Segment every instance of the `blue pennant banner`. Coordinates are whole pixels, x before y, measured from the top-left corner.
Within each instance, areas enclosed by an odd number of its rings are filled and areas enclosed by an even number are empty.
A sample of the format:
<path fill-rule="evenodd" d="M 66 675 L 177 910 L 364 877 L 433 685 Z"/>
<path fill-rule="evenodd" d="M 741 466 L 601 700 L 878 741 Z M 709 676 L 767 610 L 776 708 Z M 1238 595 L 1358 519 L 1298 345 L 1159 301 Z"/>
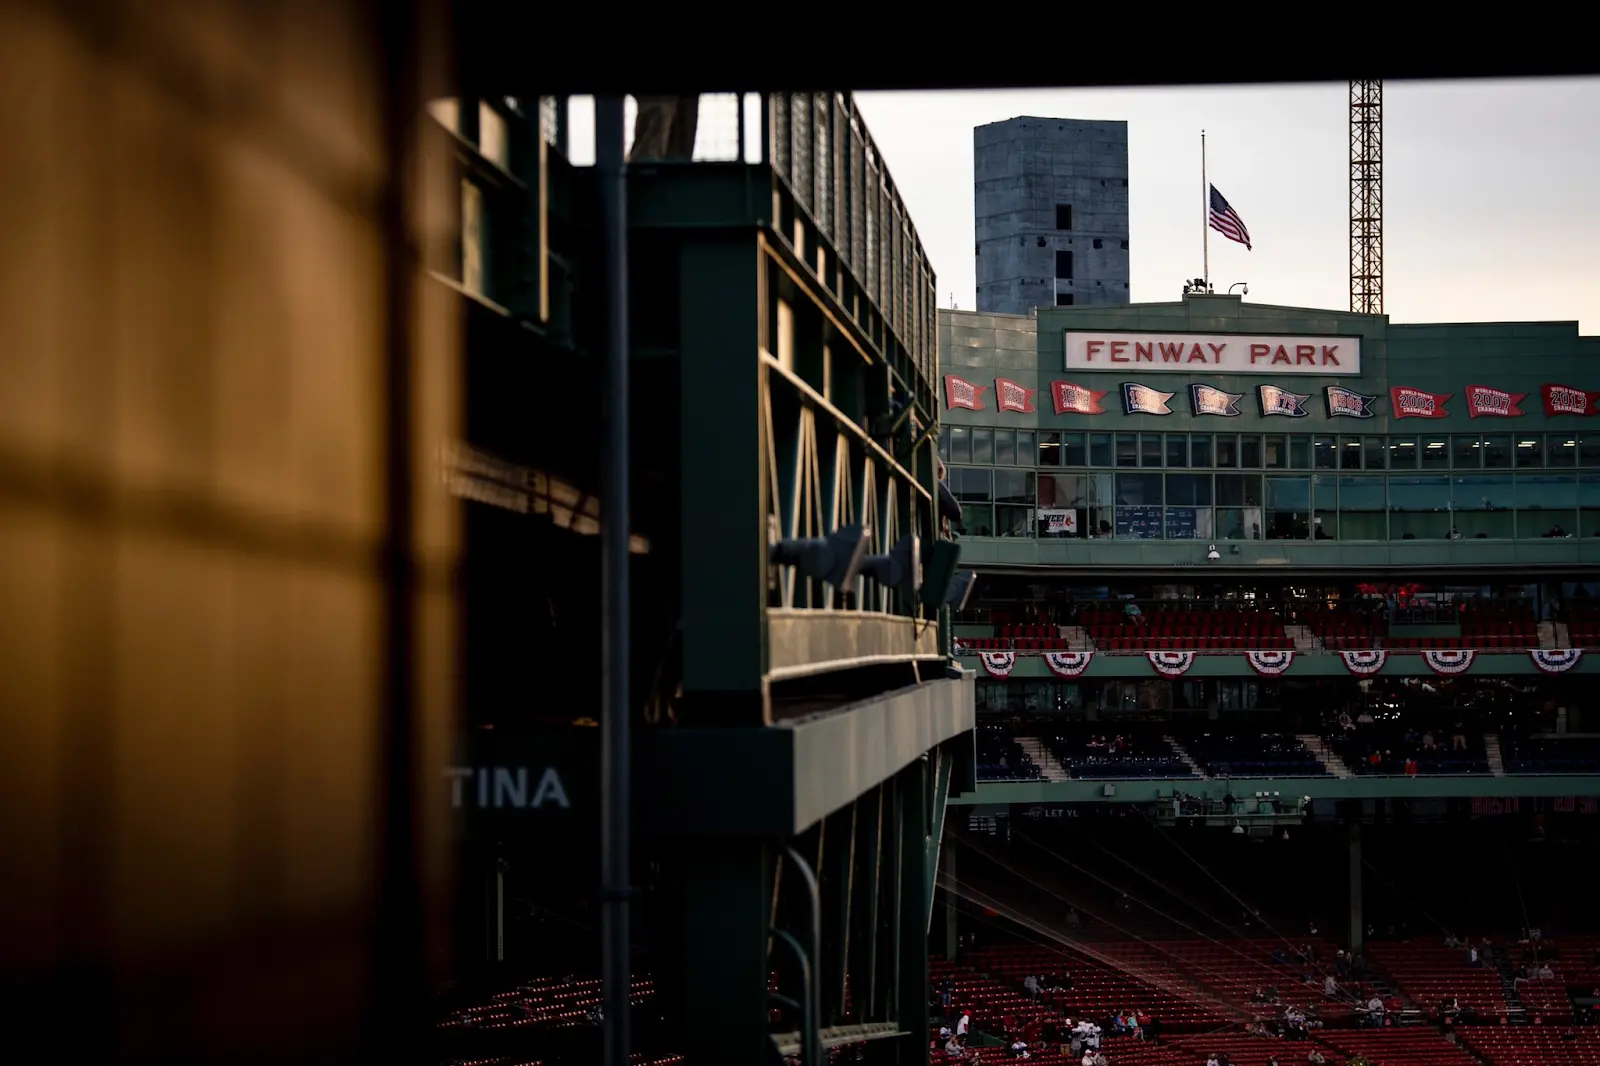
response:
<path fill-rule="evenodd" d="M 1213 386 L 1202 384 L 1194 384 L 1190 386 L 1192 411 L 1195 416 L 1203 416 L 1238 417 L 1241 413 L 1238 406 L 1244 394 L 1232 394 Z"/>

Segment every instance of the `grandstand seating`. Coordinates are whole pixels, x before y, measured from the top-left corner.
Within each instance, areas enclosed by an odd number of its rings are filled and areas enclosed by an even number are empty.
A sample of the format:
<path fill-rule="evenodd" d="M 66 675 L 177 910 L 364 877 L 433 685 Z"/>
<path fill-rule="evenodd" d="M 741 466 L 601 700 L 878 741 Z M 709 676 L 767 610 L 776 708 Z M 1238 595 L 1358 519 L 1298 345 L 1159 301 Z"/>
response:
<path fill-rule="evenodd" d="M 1491 772 L 1482 735 L 1466 734 L 1466 750 L 1453 750 L 1450 735 L 1436 734 L 1434 748 L 1424 747 L 1424 732 L 1406 727 L 1364 724 L 1353 731 L 1343 731 L 1328 738 L 1335 752 L 1351 771 L 1359 775 L 1403 775 L 1407 759 L 1415 759 L 1418 774 L 1487 774 Z"/>
<path fill-rule="evenodd" d="M 522 984 L 512 990 L 496 994 L 486 1003 L 454 1010 L 441 1024 L 441 1029 L 518 1029 L 539 1027 L 566 1028 L 590 1024 L 590 1012 L 602 1003 L 601 981 L 594 979 L 540 977 Z M 637 978 L 632 982 L 631 1002 L 637 1006 L 652 997 L 655 991 L 653 981 L 648 978 Z"/>
<path fill-rule="evenodd" d="M 1275 734 L 1230 735 L 1225 734 L 1201 734 L 1182 737 L 1180 743 L 1209 776 L 1311 777 L 1328 776 L 1327 768 L 1294 736 Z"/>
<path fill-rule="evenodd" d="M 1572 738 L 1531 740 L 1502 735 L 1501 744 L 1503 761 L 1506 772 L 1517 774 L 1561 774 L 1565 773 L 1588 774 L 1600 773 L 1600 741 L 1592 738 Z"/>
<path fill-rule="evenodd" d="M 1303 616 L 1306 625 L 1325 648 L 1336 650 L 1363 650 L 1379 646 L 1379 638 L 1384 629 L 1381 617 L 1371 609 L 1336 609 L 1321 607 L 1308 610 Z"/>
<path fill-rule="evenodd" d="M 1465 949 L 1447 947 L 1440 942 L 1407 941 L 1403 942 L 1377 942 L 1366 945 L 1367 954 L 1393 981 L 1402 994 L 1420 1009 L 1432 1016 L 1437 1015 L 1437 1006 L 1448 997 L 1457 997 L 1461 1006 L 1485 1019 L 1507 1018 L 1511 1013 L 1502 975 L 1489 964 L 1470 965 Z"/>
<path fill-rule="evenodd" d="M 1600 606 L 1591 602 L 1569 600 L 1564 604 L 1563 613 L 1566 623 L 1569 647 L 1591 649 L 1600 649 Z"/>
<path fill-rule="evenodd" d="M 1464 1044 L 1485 1057 L 1495 1066 L 1600 1066 L 1600 1030 L 1593 1027 L 1515 1026 L 1498 1027 L 1476 1026 L 1461 1030 L 1460 1037 Z"/>
<path fill-rule="evenodd" d="M 1179 758 L 1169 743 L 1157 736 L 1146 734 L 1105 735 L 1082 730 L 1041 736 L 1040 740 L 1073 778 L 1088 779 L 1183 778 L 1195 776 L 1191 768 Z"/>
<path fill-rule="evenodd" d="M 1125 615 L 1120 607 L 1097 607 L 1082 610 L 1078 621 L 1098 649 L 1112 651 L 1177 649 L 1219 651 L 1286 650 L 1294 648 L 1294 642 L 1285 632 L 1281 618 L 1272 611 L 1152 609 L 1132 618 Z"/>
<path fill-rule="evenodd" d="M 1158 942 L 1117 942 L 1101 946 L 1106 955 L 1142 967 L 1175 966 L 1186 980 L 1199 980 L 1230 1002 L 1254 1013 L 1249 1000 L 1255 989 L 1277 988 L 1283 1001 L 1314 1009 L 1318 1017 L 1328 1020 L 1353 1013 L 1355 1003 L 1346 995 L 1324 996 L 1321 985 L 1304 985 L 1298 968 L 1274 962 L 1274 952 L 1291 953 L 1298 945 L 1290 945 L 1280 939 L 1234 939 L 1226 940 L 1165 940 Z M 1320 938 L 1307 938 L 1323 960 L 1330 959 L 1337 949 L 1333 942 Z"/>
<path fill-rule="evenodd" d="M 1372 1066 L 1482 1066 L 1469 1053 L 1447 1040 L 1441 1032 L 1430 1027 L 1410 1026 L 1378 1029 L 1323 1029 L 1317 1035 L 1317 1042 L 1333 1052 L 1324 1052 L 1330 1063 L 1340 1063 L 1357 1053 L 1364 1055 Z"/>
<path fill-rule="evenodd" d="M 980 780 L 1035 780 L 1044 778 L 1043 772 L 1011 737 L 1003 727 L 990 725 L 978 729 L 976 745 L 977 775 Z"/>

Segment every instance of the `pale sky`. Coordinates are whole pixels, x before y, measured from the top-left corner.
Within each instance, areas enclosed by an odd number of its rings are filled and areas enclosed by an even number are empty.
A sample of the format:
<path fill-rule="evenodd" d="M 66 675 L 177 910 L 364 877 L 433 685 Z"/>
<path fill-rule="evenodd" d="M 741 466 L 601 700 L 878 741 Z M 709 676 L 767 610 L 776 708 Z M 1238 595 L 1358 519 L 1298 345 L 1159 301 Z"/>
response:
<path fill-rule="evenodd" d="M 1201 273 L 1200 129 L 1207 130 L 1209 177 L 1249 226 L 1253 252 L 1211 234 L 1211 278 L 1219 293 L 1234 281 L 1248 281 L 1251 302 L 1338 309 L 1348 308 L 1348 88 L 1338 85 L 1179 89 L 862 93 L 855 97 L 937 272 L 940 305 L 974 310 L 973 127 L 1017 116 L 1126 120 L 1129 126 L 1132 300 L 1138 302 L 1178 300 L 1183 280 Z M 1525 81 L 1386 83 L 1384 96 L 1385 310 L 1396 322 L 1579 320 L 1586 335 L 1600 335 L 1600 78 Z"/>

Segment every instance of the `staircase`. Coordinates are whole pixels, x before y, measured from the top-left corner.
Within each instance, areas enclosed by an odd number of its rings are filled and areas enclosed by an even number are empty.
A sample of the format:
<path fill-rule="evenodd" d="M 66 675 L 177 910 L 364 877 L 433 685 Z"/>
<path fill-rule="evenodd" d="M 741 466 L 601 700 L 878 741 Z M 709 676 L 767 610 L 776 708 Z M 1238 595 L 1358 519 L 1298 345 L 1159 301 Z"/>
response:
<path fill-rule="evenodd" d="M 1538 635 L 1538 647 L 1542 649 L 1554 649 L 1568 646 L 1566 628 L 1564 624 L 1550 621 L 1543 621 L 1538 623 L 1537 631 Z"/>
<path fill-rule="evenodd" d="M 1336 778 L 1349 779 L 1354 776 L 1349 768 L 1338 755 L 1331 750 L 1323 737 L 1310 734 L 1296 735 L 1301 744 Z"/>
<path fill-rule="evenodd" d="M 1504 997 L 1508 1008 L 1507 1014 L 1510 1024 L 1528 1024 L 1526 1007 L 1520 996 L 1516 980 L 1517 972 L 1508 953 L 1497 946 L 1485 961 L 1495 969 L 1501 979 Z"/>
<path fill-rule="evenodd" d="M 1063 626 L 1058 628 L 1061 636 L 1067 643 L 1069 651 L 1089 651 L 1094 649 L 1094 644 L 1083 627 L 1077 626 Z"/>
<path fill-rule="evenodd" d="M 1318 645 L 1315 637 L 1308 626 L 1301 624 L 1285 626 L 1285 633 L 1292 639 L 1296 653 L 1309 653 L 1315 651 Z"/>
<path fill-rule="evenodd" d="M 1016 741 L 1021 747 L 1024 753 L 1044 775 L 1047 781 L 1063 781 L 1069 779 L 1069 775 L 1065 769 L 1049 752 L 1038 738 L 1017 737 Z"/>
<path fill-rule="evenodd" d="M 1207 777 L 1203 767 L 1171 736 L 1163 736 L 1162 740 L 1171 747 L 1176 757 L 1186 765 L 1198 777 L 1203 778 Z"/>
<path fill-rule="evenodd" d="M 1484 739 L 1486 754 L 1486 760 L 1494 777 L 1506 777 L 1500 741 L 1497 734 L 1485 734 Z"/>

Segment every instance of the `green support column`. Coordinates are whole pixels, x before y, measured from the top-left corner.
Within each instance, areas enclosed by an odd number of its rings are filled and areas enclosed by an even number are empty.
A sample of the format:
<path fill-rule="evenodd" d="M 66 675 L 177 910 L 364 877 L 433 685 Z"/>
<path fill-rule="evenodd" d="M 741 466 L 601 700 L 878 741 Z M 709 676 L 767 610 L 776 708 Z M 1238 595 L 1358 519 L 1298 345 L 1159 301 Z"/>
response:
<path fill-rule="evenodd" d="M 1349 875 L 1349 926 L 1348 949 L 1357 952 L 1363 948 L 1364 918 L 1363 897 L 1364 893 L 1361 830 L 1360 819 L 1356 817 L 1347 820 Z"/>
<path fill-rule="evenodd" d="M 762 723 L 766 646 L 767 514 L 762 441 L 763 373 L 759 356 L 763 315 L 765 263 L 751 233 L 698 237 L 681 248 L 679 298 L 681 453 L 682 617 L 684 706 L 681 720 L 692 725 L 749 725 Z"/>
<path fill-rule="evenodd" d="M 885 874 L 883 825 L 886 789 L 878 786 L 857 799 L 855 864 L 853 876 L 854 887 L 851 911 L 852 931 L 848 944 L 851 991 L 856 1017 L 862 1021 L 882 1021 L 885 1017 L 881 1005 L 879 966 L 883 905 L 882 890 Z"/>
<path fill-rule="evenodd" d="M 898 1041 L 898 1064 L 918 1063 L 926 1066 L 928 1059 L 928 1024 L 929 968 L 927 940 L 931 903 L 931 820 L 933 769 L 929 760 L 918 760 L 899 773 L 900 860 L 897 954 L 896 1021 L 909 1034 Z"/>
<path fill-rule="evenodd" d="M 768 951 L 775 865 L 771 850 L 755 840 L 688 844 L 680 853 L 677 882 L 682 919 L 680 985 L 684 1051 L 690 1063 L 766 1063 L 772 1055 L 767 1023 L 769 962 Z"/>
<path fill-rule="evenodd" d="M 845 1022 L 846 993 L 857 812 L 858 804 L 853 803 L 828 818 L 824 838 L 824 859 L 819 869 L 823 907 L 823 974 L 824 996 L 821 1014 L 823 1026 L 839 1025 Z"/>

